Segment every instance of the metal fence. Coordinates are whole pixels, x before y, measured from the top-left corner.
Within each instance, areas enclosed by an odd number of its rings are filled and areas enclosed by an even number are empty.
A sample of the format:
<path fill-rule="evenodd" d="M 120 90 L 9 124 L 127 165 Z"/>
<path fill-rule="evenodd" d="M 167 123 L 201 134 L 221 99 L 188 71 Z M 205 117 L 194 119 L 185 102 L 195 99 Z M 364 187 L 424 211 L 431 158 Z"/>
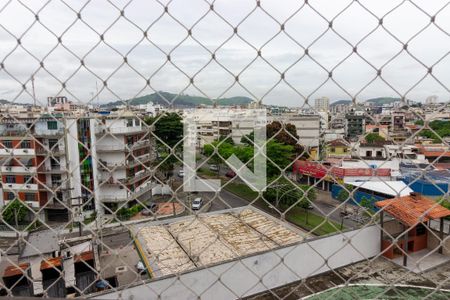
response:
<path fill-rule="evenodd" d="M 79 297 L 103 299 L 446 299 L 450 298 L 449 191 L 450 124 L 449 91 L 449 1 L 239 1 L 77 1 L 59 0 L 37 1 L 0 1 L 0 153 L 1 165 L 0 296 Z"/>

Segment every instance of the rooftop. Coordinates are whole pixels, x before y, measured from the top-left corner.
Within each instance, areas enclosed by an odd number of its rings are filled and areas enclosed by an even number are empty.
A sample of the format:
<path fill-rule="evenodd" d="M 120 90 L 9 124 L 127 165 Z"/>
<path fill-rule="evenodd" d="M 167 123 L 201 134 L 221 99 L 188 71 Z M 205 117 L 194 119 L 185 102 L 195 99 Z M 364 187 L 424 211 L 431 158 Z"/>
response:
<path fill-rule="evenodd" d="M 165 223 L 155 222 L 133 225 L 131 230 L 142 256 L 145 257 L 155 277 L 163 276 L 186 271 L 200 267 L 223 262 L 243 256 L 265 251 L 299 242 L 303 240 L 302 232 L 267 215 L 254 209 L 245 208 L 231 210 L 224 213 L 211 213 L 196 217 L 192 216 L 169 220 Z"/>
<path fill-rule="evenodd" d="M 380 193 L 393 196 L 407 196 L 414 191 L 402 181 L 361 181 L 363 182 L 357 181 L 349 181 L 344 184 L 348 184 L 358 188 L 361 188 Z"/>
<path fill-rule="evenodd" d="M 443 217 L 450 216 L 450 210 L 440 205 L 436 202 L 417 193 L 411 193 L 411 195 L 375 202 L 375 205 L 383 210 L 399 221 L 408 226 L 413 226 L 422 221 L 426 222 L 431 219 L 438 219 Z"/>
<path fill-rule="evenodd" d="M 31 232 L 28 236 L 26 245 L 21 255 L 22 258 L 38 255 L 47 254 L 51 253 L 60 249 L 57 234 L 55 230 L 49 230 L 44 230 Z"/>

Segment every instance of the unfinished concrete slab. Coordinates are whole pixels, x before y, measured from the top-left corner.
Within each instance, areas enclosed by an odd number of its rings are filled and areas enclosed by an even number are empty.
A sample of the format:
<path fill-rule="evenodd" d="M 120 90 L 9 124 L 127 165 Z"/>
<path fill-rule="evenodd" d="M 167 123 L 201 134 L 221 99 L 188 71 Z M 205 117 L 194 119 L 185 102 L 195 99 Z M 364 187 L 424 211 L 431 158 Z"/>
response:
<path fill-rule="evenodd" d="M 154 277 L 158 277 L 183 272 L 197 268 L 227 261 L 251 254 L 263 252 L 300 242 L 306 237 L 306 233 L 274 218 L 254 208 L 240 208 L 229 210 L 225 212 L 216 212 L 167 220 L 132 225 L 131 233 L 134 238 L 140 256 L 144 258 L 144 262 Z"/>
<path fill-rule="evenodd" d="M 421 273 L 437 267 L 450 261 L 450 257 L 436 252 L 431 252 L 427 248 L 416 252 L 408 253 L 407 265 L 405 268 L 415 273 Z M 403 267 L 403 258 L 404 257 L 400 256 L 393 259 L 391 261 L 398 265 Z"/>

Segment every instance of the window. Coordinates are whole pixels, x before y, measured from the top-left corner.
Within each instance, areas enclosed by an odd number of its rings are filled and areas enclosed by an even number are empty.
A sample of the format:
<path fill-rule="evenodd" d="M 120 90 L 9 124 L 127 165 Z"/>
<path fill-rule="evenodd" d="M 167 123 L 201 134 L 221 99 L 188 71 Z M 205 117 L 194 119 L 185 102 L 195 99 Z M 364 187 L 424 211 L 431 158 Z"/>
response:
<path fill-rule="evenodd" d="M 34 179 L 33 177 L 29 175 L 25 175 L 24 178 L 24 183 L 27 184 L 32 184 L 34 183 Z"/>
<path fill-rule="evenodd" d="M 36 195 L 32 193 L 25 193 L 25 201 L 35 201 L 36 199 Z"/>
<path fill-rule="evenodd" d="M 57 122 L 55 121 L 49 121 L 48 120 L 47 125 L 48 130 L 57 130 Z"/>
<path fill-rule="evenodd" d="M 127 123 L 126 126 L 128 127 L 132 127 L 133 125 L 133 119 L 127 119 Z"/>
<path fill-rule="evenodd" d="M 60 185 L 61 183 L 61 175 L 57 174 L 53 174 L 52 173 L 51 178 L 52 185 Z"/>
<path fill-rule="evenodd" d="M 58 150 L 58 146 L 54 146 L 58 144 L 58 140 L 56 139 L 49 139 L 49 149 L 52 150 Z"/>
<path fill-rule="evenodd" d="M 59 161 L 54 158 L 50 158 L 50 164 L 52 169 L 59 168 L 60 164 Z"/>
<path fill-rule="evenodd" d="M 372 157 L 372 151 L 366 151 L 366 157 Z"/>
<path fill-rule="evenodd" d="M 31 141 L 27 140 L 25 140 L 21 142 L 21 148 L 27 149 L 31 149 Z"/>
<path fill-rule="evenodd" d="M 12 141 L 10 140 L 4 140 L 3 143 L 4 147 L 7 148 L 13 148 Z"/>
<path fill-rule="evenodd" d="M 12 192 L 7 192 L 6 195 L 6 200 L 14 200 L 15 198 L 15 194 Z"/>
<path fill-rule="evenodd" d="M 333 153 L 337 151 L 336 150 L 333 146 L 330 151 Z"/>
<path fill-rule="evenodd" d="M 6 183 L 16 183 L 16 177 L 13 175 L 6 175 L 5 179 Z"/>

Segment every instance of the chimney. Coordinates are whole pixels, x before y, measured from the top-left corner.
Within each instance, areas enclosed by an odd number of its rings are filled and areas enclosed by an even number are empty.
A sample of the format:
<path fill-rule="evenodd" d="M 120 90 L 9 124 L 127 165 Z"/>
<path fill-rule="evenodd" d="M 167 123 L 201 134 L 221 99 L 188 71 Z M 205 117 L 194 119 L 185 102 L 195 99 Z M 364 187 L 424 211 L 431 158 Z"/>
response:
<path fill-rule="evenodd" d="M 421 198 L 421 194 L 417 192 L 412 192 L 411 191 L 410 196 L 413 200 L 420 200 Z"/>

